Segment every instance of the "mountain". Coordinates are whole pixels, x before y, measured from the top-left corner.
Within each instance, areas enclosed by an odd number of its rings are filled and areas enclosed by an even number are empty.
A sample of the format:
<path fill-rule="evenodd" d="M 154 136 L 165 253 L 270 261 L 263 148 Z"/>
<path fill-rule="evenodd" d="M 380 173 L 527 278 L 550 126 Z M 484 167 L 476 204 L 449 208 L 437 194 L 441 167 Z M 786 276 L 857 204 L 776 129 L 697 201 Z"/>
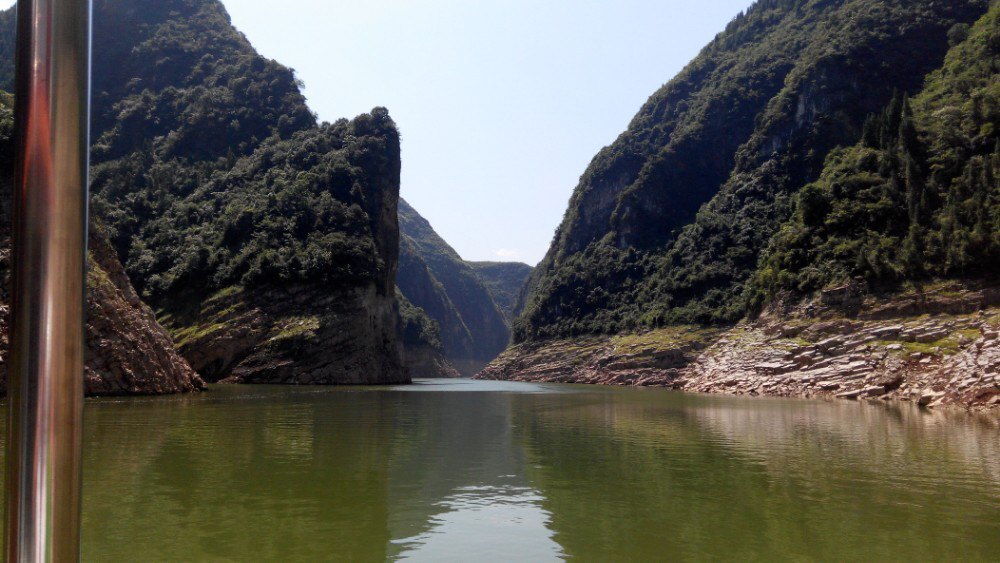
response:
<path fill-rule="evenodd" d="M 520 318 L 514 325 L 516 342 L 580 334 L 611 333 L 689 322 L 723 323 L 736 321 L 747 311 L 743 292 L 761 253 L 782 222 L 791 215 L 791 195 L 820 176 L 828 152 L 858 140 L 867 116 L 884 108 L 896 91 L 915 92 L 926 74 L 940 65 L 948 48 L 948 31 L 958 24 L 970 24 L 987 10 L 985 0 L 936 1 L 932 0 L 762 0 L 732 21 L 682 72 L 652 96 L 617 140 L 598 154 L 582 176 L 548 254 L 533 274 Z"/>
<path fill-rule="evenodd" d="M 993 2 L 898 2 L 888 1 L 760 2 L 736 19 L 680 76 L 657 93 L 615 145 L 600 153 L 583 178 L 549 255 L 532 277 L 523 315 L 516 323 L 515 344 L 483 371 L 482 378 L 667 386 L 696 392 L 913 401 L 923 406 L 951 404 L 974 408 L 1000 408 L 1000 287 L 995 283 L 1000 246 L 1000 4 Z M 689 114 L 705 87 L 715 99 L 738 64 L 716 65 L 722 59 L 768 47 L 771 59 L 794 61 L 778 92 L 745 124 L 726 96 Z M 672 183 L 692 161 L 709 174 L 705 146 L 687 155 L 689 136 L 714 136 L 711 124 L 748 125 L 751 132 L 735 152 L 727 178 L 690 218 L 675 221 L 687 200 L 668 197 L 693 183 Z M 665 148 L 631 177 L 625 164 L 657 138 Z M 757 63 L 735 75 L 742 80 L 753 78 Z M 616 183 L 608 181 L 609 163 L 615 164 Z M 703 64 L 715 69 L 696 81 Z M 657 107 L 674 118 L 658 121 Z"/>
<path fill-rule="evenodd" d="M 495 302 L 492 294 L 473 268 L 458 255 L 411 206 L 401 199 L 399 203 L 400 259 L 397 283 L 401 291 L 412 304 L 420 308 L 439 325 L 441 341 L 445 358 L 463 375 L 473 375 L 505 348 L 509 341 L 509 329 L 503 313 Z"/>
<path fill-rule="evenodd" d="M 394 282 L 398 256 L 397 204 L 400 162 L 398 129 L 384 109 L 331 124 L 317 124 L 290 69 L 260 56 L 232 25 L 223 5 L 216 0 L 96 0 L 94 7 L 92 190 L 94 215 L 104 223 L 113 246 L 140 295 L 151 304 L 190 364 L 209 381 L 330 384 L 407 382 L 400 358 L 398 318 Z M 6 25 L 0 34 L 9 37 L 14 30 Z"/>
<path fill-rule="evenodd" d="M 205 384 L 176 351 L 168 334 L 157 322 L 150 308 L 142 303 L 128 280 L 118 259 L 99 227 L 94 226 L 90 232 L 86 315 L 84 388 L 87 395 L 121 395 L 178 393 L 200 390 Z M 0 394 L 6 394 L 10 309 L 11 225 L 10 202 L 12 198 L 14 156 L 11 135 L 13 128 L 13 96 L 0 92 L 0 214 L 0 333 Z"/>
<path fill-rule="evenodd" d="M 526 264 L 514 262 L 468 262 L 489 290 L 509 323 L 516 315 L 517 303 L 520 297 L 521 291 L 532 273 L 533 268 Z"/>

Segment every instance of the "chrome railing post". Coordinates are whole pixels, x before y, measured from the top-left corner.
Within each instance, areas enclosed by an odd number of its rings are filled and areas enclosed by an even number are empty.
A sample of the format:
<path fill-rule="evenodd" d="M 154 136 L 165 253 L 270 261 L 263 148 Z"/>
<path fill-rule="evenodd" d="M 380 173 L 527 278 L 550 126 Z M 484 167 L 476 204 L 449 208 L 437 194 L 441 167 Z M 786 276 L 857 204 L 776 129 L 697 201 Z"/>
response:
<path fill-rule="evenodd" d="M 16 118 L 16 164 L 13 209 L 13 281 L 9 375 L 9 415 L 7 452 L 5 549 L 7 561 L 71 561 L 80 559 L 80 506 L 84 341 L 84 302 L 87 230 L 91 0 L 17 0 Z"/>

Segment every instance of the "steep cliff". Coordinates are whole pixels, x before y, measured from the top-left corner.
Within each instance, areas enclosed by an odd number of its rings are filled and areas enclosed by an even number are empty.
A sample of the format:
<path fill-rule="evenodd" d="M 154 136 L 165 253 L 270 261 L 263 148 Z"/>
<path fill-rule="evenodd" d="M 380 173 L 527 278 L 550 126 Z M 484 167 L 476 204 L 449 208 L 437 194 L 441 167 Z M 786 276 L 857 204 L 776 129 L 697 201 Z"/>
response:
<path fill-rule="evenodd" d="M 509 323 L 515 318 L 518 312 L 516 308 L 521 293 L 534 268 L 526 264 L 514 262 L 468 262 L 489 290 Z"/>
<path fill-rule="evenodd" d="M 400 169 L 398 131 L 383 108 L 372 113 L 297 133 L 287 140 L 271 139 L 225 172 L 218 173 L 158 218 L 149 222 L 133 245 L 129 265 L 151 303 L 160 309 L 162 322 L 176 336 L 180 350 L 206 378 L 230 382 L 336 384 L 405 382 L 408 378 L 400 363 L 395 296 L 398 229 L 396 214 Z"/>
<path fill-rule="evenodd" d="M 175 350 L 169 335 L 157 322 L 150 308 L 141 302 L 129 281 L 117 257 L 98 227 L 91 229 L 86 302 L 85 392 L 89 395 L 161 394 L 194 391 L 204 388 L 204 382 Z M 12 128 L 12 96 L 0 93 L 0 393 L 6 392 L 10 299 L 9 291 L 11 258 L 10 237 L 10 211 L 13 159 L 10 135 Z"/>
<path fill-rule="evenodd" d="M 494 300 L 489 290 L 473 269 L 435 232 L 429 223 L 404 201 L 399 200 L 400 242 L 400 267 L 397 282 L 400 289 L 410 302 L 422 309 L 440 326 L 440 333 L 445 357 L 463 375 L 473 375 L 504 349 L 509 342 L 509 330 L 503 313 Z"/>
<path fill-rule="evenodd" d="M 211 380 L 312 383 L 375 383 L 407 381 L 400 361 L 394 283 L 398 254 L 399 139 L 394 123 L 382 108 L 353 120 L 317 126 L 291 70 L 256 53 L 217 0 L 97 0 L 94 7 L 93 212 L 102 222 L 136 289 L 155 309 L 192 365 Z M 13 34 L 9 10 L 0 21 L 3 35 Z M 0 39 L 0 51 L 10 43 Z"/>
<path fill-rule="evenodd" d="M 732 322 L 744 315 L 744 288 L 771 236 L 790 214 L 790 195 L 820 175 L 828 151 L 859 139 L 866 116 L 883 108 L 897 91 L 916 91 L 927 73 L 940 65 L 948 46 L 948 32 L 955 24 L 972 22 L 986 11 L 986 0 L 931 1 L 867 0 L 762 0 L 732 22 L 687 68 L 651 97 L 617 141 L 600 152 L 583 175 L 548 254 L 533 274 L 522 317 L 514 325 L 515 340 L 521 341 L 588 333 L 614 332 L 686 322 Z"/>
<path fill-rule="evenodd" d="M 205 383 L 175 349 L 171 337 L 157 321 L 153 311 L 139 299 L 115 254 L 104 236 L 94 229 L 91 234 L 89 244 L 91 250 L 87 282 L 84 390 L 88 396 L 149 395 L 189 392 L 204 389 Z M 0 278 L 3 288 L 0 292 L 0 394 L 6 394 L 10 301 L 8 290 L 10 273 L 10 242 L 9 217 L 0 218 L 4 225 L 0 230 Z"/>

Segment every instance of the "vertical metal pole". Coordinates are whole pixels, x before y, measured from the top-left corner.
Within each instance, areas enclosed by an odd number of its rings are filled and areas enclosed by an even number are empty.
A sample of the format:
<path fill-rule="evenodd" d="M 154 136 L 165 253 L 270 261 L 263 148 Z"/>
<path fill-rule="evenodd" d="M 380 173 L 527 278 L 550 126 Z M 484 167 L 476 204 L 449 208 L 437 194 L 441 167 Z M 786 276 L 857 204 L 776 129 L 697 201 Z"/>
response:
<path fill-rule="evenodd" d="M 11 561 L 74 561 L 80 558 L 80 537 L 84 336 L 83 325 L 87 229 L 91 0 L 17 0 L 16 118 L 16 165 L 13 210 L 13 284 L 7 466 L 6 560 Z"/>

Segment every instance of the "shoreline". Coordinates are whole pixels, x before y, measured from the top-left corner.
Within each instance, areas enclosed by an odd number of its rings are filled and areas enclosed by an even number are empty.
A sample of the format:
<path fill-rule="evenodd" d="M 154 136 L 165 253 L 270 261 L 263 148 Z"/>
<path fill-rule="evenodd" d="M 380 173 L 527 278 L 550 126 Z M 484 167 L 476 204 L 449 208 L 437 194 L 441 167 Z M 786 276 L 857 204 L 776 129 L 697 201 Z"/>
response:
<path fill-rule="evenodd" d="M 994 290 L 944 284 L 931 289 L 875 298 L 881 305 L 862 307 L 860 302 L 851 303 L 854 314 L 844 314 L 844 302 L 823 305 L 823 298 L 791 309 L 773 308 L 755 321 L 724 328 L 678 326 L 625 335 L 584 337 L 513 345 L 475 378 L 521 381 L 664 387 L 691 392 L 715 394 L 909 402 L 928 407 L 955 406 L 971 410 L 1000 411 L 1000 307 Z"/>

